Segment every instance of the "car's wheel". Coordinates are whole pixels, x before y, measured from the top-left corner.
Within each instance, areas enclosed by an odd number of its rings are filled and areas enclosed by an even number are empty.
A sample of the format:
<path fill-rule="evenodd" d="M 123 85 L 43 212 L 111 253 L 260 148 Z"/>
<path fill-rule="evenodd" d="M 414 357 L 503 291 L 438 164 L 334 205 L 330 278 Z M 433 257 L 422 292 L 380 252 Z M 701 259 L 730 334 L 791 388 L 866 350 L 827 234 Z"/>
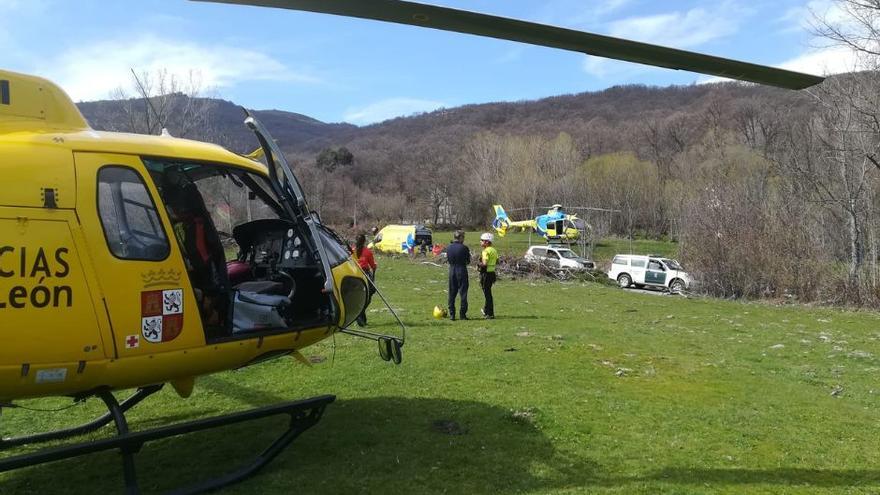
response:
<path fill-rule="evenodd" d="M 674 279 L 670 285 L 670 291 L 674 293 L 681 292 L 682 292 L 686 289 L 685 284 L 681 279 Z"/>
<path fill-rule="evenodd" d="M 618 276 L 617 280 L 620 287 L 625 288 L 630 286 L 632 282 L 631 278 L 627 273 L 626 275 L 625 273 Z"/>

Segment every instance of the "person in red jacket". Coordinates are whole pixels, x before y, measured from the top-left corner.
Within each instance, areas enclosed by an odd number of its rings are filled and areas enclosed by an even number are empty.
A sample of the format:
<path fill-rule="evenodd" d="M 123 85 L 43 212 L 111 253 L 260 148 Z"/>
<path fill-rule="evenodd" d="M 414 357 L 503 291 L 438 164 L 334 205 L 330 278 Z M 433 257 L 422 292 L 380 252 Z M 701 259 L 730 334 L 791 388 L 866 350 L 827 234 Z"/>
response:
<path fill-rule="evenodd" d="M 370 279 L 371 282 L 374 280 L 377 266 L 372 251 L 366 245 L 366 236 L 362 233 L 356 237 L 356 243 L 354 252 L 355 258 L 361 268 Z M 361 314 L 357 317 L 356 321 L 359 326 L 364 326 L 367 324 L 366 309 L 366 305 Z M 369 287 L 369 292 L 372 296 L 374 289 L 371 283 Z"/>

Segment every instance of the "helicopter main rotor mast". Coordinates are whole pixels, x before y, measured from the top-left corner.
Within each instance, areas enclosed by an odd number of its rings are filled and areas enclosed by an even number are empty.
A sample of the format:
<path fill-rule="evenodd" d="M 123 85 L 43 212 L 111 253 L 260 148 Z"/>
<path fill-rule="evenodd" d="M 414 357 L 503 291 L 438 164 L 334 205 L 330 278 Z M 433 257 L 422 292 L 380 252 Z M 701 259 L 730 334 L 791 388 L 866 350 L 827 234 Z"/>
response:
<path fill-rule="evenodd" d="M 802 89 L 821 83 L 823 77 L 667 47 L 504 17 L 400 0 L 193 0 L 199 1 L 269 7 L 361 18 L 489 37 L 579 52 L 591 55 L 678 70 L 682 70 L 790 89 Z"/>

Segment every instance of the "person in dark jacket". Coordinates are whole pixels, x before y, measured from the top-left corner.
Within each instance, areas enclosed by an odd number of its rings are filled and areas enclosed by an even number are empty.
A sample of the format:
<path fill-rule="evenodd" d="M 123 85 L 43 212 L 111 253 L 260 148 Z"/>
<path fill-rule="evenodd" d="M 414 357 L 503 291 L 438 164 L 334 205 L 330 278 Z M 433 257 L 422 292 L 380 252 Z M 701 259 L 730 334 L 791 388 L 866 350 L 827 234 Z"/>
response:
<path fill-rule="evenodd" d="M 467 268 L 471 261 L 471 257 L 469 248 L 463 244 L 464 238 L 464 232 L 458 229 L 454 234 L 453 240 L 447 249 L 447 259 L 449 266 L 448 306 L 450 319 L 456 320 L 455 302 L 456 296 L 460 293 L 460 311 L 459 316 L 461 320 L 468 320 L 467 313 L 468 308 L 467 293 L 469 284 Z"/>

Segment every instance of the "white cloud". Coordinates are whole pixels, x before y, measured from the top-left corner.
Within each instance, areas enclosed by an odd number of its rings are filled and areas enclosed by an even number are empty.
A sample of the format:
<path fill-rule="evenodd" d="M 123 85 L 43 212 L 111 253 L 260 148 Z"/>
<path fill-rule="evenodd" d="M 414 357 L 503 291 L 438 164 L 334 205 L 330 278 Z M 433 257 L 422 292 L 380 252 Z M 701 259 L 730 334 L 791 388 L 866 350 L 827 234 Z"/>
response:
<path fill-rule="evenodd" d="M 785 27 L 781 31 L 785 33 L 803 31 L 811 31 L 816 23 L 816 17 L 835 24 L 852 22 L 851 20 L 839 4 L 831 0 L 810 0 L 803 5 L 789 9 L 777 21 Z"/>
<path fill-rule="evenodd" d="M 779 65 L 779 67 L 790 70 L 809 73 L 819 75 L 826 75 L 835 74 L 852 71 L 857 69 L 857 56 L 855 52 L 845 47 L 832 47 L 824 49 L 812 50 Z"/>
<path fill-rule="evenodd" d="M 379 122 L 397 117 L 410 115 L 416 113 L 432 111 L 447 106 L 444 102 L 406 98 L 391 98 L 378 101 L 363 107 L 357 108 L 351 108 L 345 111 L 343 118 L 346 122 L 358 125 L 365 125 Z"/>
<path fill-rule="evenodd" d="M 292 71 L 270 56 L 253 50 L 215 44 L 209 45 L 189 41 L 164 38 L 149 33 L 132 39 L 105 41 L 68 50 L 43 67 L 39 68 L 38 73 L 55 81 L 65 88 L 74 100 L 90 100 L 107 98 L 114 89 L 121 87 L 129 88 L 131 79 L 130 69 L 140 72 L 154 73 L 164 69 L 170 74 L 186 81 L 190 72 L 198 73 L 203 88 L 220 88 L 232 86 L 240 82 L 264 80 L 312 83 L 318 82 L 317 78 Z"/>
<path fill-rule="evenodd" d="M 839 2 L 832 0 L 809 0 L 804 7 L 790 11 L 783 19 L 804 30 L 808 30 L 814 34 L 809 43 L 813 48 L 779 65 L 782 68 L 815 74 L 828 75 L 859 70 L 865 66 L 860 59 L 860 54 L 849 47 L 839 44 L 815 34 L 817 26 L 827 23 L 846 33 L 859 33 L 864 31 L 864 27 L 856 19 L 852 13 L 846 11 Z"/>
<path fill-rule="evenodd" d="M 858 55 L 853 51 L 845 47 L 831 47 L 811 50 L 780 64 L 773 65 L 777 67 L 803 73 L 825 76 L 857 70 Z M 730 81 L 730 79 L 711 76 L 706 76 L 698 79 L 697 84 L 703 84 Z"/>
<path fill-rule="evenodd" d="M 685 12 L 677 12 L 641 17 L 630 18 L 612 22 L 609 31 L 611 36 L 628 38 L 650 43 L 661 43 L 679 48 L 686 48 L 695 46 L 736 33 L 743 12 L 727 1 L 711 11 L 704 8 L 695 8 Z"/>
<path fill-rule="evenodd" d="M 695 47 L 716 39 L 732 35 L 738 31 L 740 23 L 749 11 L 729 1 L 721 3 L 713 9 L 697 8 L 682 12 L 675 12 L 639 17 L 633 17 L 612 22 L 609 27 L 608 34 L 615 37 L 630 39 L 683 49 Z M 589 56 L 584 61 L 583 68 L 587 73 L 600 78 L 612 76 L 625 76 L 644 71 L 647 69 L 630 64 Z"/>
<path fill-rule="evenodd" d="M 814 36 L 811 43 L 814 47 L 806 50 L 797 56 L 774 66 L 798 72 L 825 76 L 858 70 L 860 66 L 859 61 L 859 55 L 853 50 L 845 46 L 829 46 L 828 40 Z M 786 31 L 810 29 L 815 20 L 814 15 L 823 18 L 829 22 L 843 26 L 850 25 L 853 21 L 836 3 L 830 0 L 811 0 L 802 7 L 791 9 L 778 21 L 789 24 Z M 704 77 L 698 80 L 698 84 L 726 81 L 729 79 L 715 77 Z"/>

